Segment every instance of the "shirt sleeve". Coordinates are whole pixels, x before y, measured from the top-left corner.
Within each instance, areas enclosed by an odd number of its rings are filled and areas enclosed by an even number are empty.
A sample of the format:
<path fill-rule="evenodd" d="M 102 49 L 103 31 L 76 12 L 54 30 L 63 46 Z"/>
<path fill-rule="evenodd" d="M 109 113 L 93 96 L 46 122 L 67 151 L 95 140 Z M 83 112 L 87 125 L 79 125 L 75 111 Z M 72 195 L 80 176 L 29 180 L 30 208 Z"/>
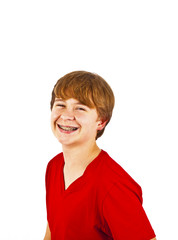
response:
<path fill-rule="evenodd" d="M 144 210 L 142 206 L 142 192 L 140 187 L 140 194 L 137 193 L 128 188 L 127 187 L 117 183 L 118 184 L 114 184 L 106 196 L 103 202 L 103 214 L 105 225 L 105 227 L 114 240 L 149 240 L 155 237 L 155 234 L 148 219 Z"/>

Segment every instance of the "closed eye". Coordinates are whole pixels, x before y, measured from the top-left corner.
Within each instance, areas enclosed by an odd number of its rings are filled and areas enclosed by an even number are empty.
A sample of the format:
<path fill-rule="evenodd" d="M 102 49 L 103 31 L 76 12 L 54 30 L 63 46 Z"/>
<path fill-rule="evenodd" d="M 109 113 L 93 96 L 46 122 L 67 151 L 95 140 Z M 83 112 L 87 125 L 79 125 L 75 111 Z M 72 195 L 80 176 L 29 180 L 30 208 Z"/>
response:
<path fill-rule="evenodd" d="M 78 107 L 77 110 L 85 111 L 87 110 L 81 107 Z"/>
<path fill-rule="evenodd" d="M 65 105 L 61 104 L 56 104 L 56 106 L 63 107 L 65 107 Z"/>

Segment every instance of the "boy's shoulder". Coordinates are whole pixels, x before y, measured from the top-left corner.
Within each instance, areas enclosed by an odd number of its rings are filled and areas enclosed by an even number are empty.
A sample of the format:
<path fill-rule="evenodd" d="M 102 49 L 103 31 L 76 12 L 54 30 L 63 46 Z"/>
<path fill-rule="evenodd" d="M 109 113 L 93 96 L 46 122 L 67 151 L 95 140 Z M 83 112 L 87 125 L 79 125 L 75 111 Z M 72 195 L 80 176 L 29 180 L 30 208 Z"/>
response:
<path fill-rule="evenodd" d="M 126 189 L 133 192 L 141 198 L 142 194 L 142 190 L 140 186 L 126 171 L 122 166 L 111 157 L 109 155 L 107 152 L 104 152 L 104 158 L 103 158 L 101 170 L 99 175 L 100 175 L 101 182 L 103 186 L 105 186 L 108 190 L 114 186 L 114 185 L 119 188 L 122 189 Z"/>
<path fill-rule="evenodd" d="M 63 153 L 61 153 L 63 152 L 59 153 L 56 155 L 48 162 L 47 167 L 47 171 L 49 171 L 53 169 L 54 170 L 60 167 L 63 163 Z"/>

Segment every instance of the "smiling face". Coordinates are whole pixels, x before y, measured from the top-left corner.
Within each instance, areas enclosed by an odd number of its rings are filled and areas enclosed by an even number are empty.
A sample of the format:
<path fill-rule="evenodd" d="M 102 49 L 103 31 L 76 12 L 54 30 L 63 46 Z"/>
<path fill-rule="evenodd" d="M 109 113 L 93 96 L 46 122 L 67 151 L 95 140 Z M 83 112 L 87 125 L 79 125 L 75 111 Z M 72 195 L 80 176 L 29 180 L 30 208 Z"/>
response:
<path fill-rule="evenodd" d="M 64 146 L 79 146 L 85 144 L 91 144 L 95 142 L 97 131 L 102 129 L 104 127 L 105 123 L 98 119 L 98 115 L 95 108 L 90 108 L 87 106 L 82 104 L 77 100 L 72 98 L 66 99 L 68 100 L 63 100 L 59 98 L 55 98 L 55 101 L 51 113 L 51 127 L 54 134 L 60 143 Z"/>
<path fill-rule="evenodd" d="M 95 108 L 99 116 L 102 120 L 107 122 L 105 126 L 108 124 L 111 118 L 114 105 L 114 95 L 111 88 L 108 84 L 102 77 L 97 74 L 85 71 L 74 71 L 65 75 L 58 80 L 55 85 L 52 91 L 50 106 L 51 110 L 52 110 L 54 103 L 56 98 L 60 98 L 66 100 L 71 98 L 76 99 L 81 103 L 88 106 L 91 109 Z M 103 134 L 105 127 L 97 133 L 96 140 Z"/>

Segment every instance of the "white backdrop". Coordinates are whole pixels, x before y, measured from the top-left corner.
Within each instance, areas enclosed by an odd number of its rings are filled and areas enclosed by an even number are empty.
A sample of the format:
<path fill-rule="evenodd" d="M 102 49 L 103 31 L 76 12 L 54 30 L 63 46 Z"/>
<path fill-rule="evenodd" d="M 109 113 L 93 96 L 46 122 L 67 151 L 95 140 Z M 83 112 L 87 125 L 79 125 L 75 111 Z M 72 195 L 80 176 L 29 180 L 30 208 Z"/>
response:
<path fill-rule="evenodd" d="M 116 97 L 116 103 L 112 119 L 102 138 L 98 140 L 99 146 L 105 150 L 142 186 L 143 192 L 144 208 L 157 235 L 157 239 L 163 240 L 172 239 L 178 239 L 177 224 L 178 209 L 177 205 L 178 201 L 177 187 L 178 179 L 177 172 L 178 146 L 178 13 L 177 1 L 167 0 L 134 1 L 92 0 L 88 1 L 76 0 L 61 1 L 33 0 L 29 1 L 19 0 L 8 0 L 0 2 L 0 110 L 1 114 L 0 135 L 1 140 L 0 161 L 0 240 L 36 240 L 43 239 L 46 226 L 45 183 L 45 172 L 48 161 L 62 149 L 50 130 L 50 110 L 49 105 L 52 89 L 58 78 L 73 70 L 84 70 L 96 72 L 106 79 L 113 89 Z"/>

